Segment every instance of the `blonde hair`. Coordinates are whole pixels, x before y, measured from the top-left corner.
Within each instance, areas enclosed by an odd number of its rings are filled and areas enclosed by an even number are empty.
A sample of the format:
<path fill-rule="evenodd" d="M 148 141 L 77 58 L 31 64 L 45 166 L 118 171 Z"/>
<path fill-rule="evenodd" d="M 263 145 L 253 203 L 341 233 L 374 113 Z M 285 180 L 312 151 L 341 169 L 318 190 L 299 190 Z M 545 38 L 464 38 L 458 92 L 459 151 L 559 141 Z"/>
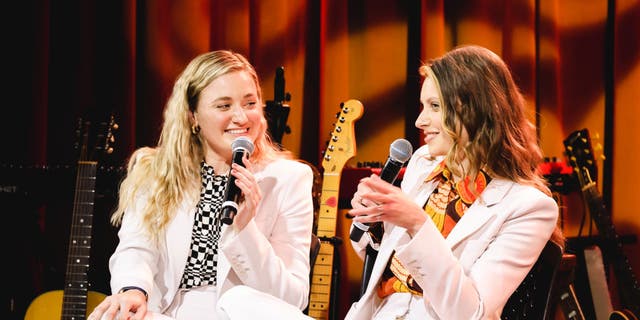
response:
<path fill-rule="evenodd" d="M 153 148 L 140 148 L 133 153 L 128 164 L 127 175 L 120 186 L 120 195 L 118 206 L 110 220 L 116 227 L 120 224 L 125 211 L 131 210 L 139 199 L 145 199 L 146 203 L 139 210 L 147 233 L 153 238 L 157 238 L 174 215 L 179 205 L 185 200 L 197 200 L 201 181 L 200 172 L 200 164 L 204 157 L 204 142 L 200 135 L 192 133 L 190 115 L 196 108 L 202 90 L 218 77 L 234 72 L 243 71 L 248 73 L 255 82 L 259 101 L 258 105 L 262 105 L 262 94 L 257 73 L 243 55 L 227 50 L 220 50 L 199 55 L 190 62 L 175 82 L 172 93 L 165 107 L 163 125 L 157 147 Z M 255 148 L 251 159 L 258 164 L 280 157 L 291 158 L 290 153 L 282 150 L 270 140 L 267 123 L 263 113 L 259 129 L 262 133 L 254 142 Z"/>

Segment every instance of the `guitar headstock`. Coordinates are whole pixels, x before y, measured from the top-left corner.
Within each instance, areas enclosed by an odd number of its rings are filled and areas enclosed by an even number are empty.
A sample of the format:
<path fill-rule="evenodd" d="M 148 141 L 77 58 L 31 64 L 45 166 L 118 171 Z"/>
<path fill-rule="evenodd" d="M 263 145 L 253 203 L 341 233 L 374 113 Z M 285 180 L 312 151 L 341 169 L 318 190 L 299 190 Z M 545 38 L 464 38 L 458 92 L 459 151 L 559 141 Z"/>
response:
<path fill-rule="evenodd" d="M 334 128 L 331 134 L 331 138 L 324 153 L 322 164 L 325 174 L 328 172 L 340 173 L 347 161 L 355 155 L 356 151 L 356 147 L 354 127 L 354 122 L 362 116 L 364 108 L 361 102 L 357 100 L 351 99 L 341 103 L 341 110 L 337 115 L 337 120 L 334 124 Z"/>
<path fill-rule="evenodd" d="M 583 129 L 572 132 L 564 141 L 565 151 L 570 163 L 577 175 L 582 187 L 597 180 L 598 172 L 590 137 L 588 129 Z"/>
<path fill-rule="evenodd" d="M 75 148 L 79 153 L 78 157 L 80 161 L 99 161 L 104 156 L 113 153 L 113 146 L 115 142 L 115 138 L 114 131 L 118 129 L 118 125 L 115 121 L 115 117 L 112 113 L 106 121 L 101 121 L 94 124 L 92 121 L 81 118 L 78 118 L 76 133 L 77 140 L 75 146 Z"/>

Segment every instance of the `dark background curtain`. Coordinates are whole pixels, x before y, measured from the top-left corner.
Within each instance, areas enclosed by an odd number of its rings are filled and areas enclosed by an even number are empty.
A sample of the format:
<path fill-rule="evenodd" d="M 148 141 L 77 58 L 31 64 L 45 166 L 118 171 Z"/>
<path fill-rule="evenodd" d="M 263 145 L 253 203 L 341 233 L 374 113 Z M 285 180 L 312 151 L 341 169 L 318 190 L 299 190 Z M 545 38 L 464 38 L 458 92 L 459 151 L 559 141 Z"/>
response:
<path fill-rule="evenodd" d="M 283 137 L 284 146 L 320 169 L 321 157 L 341 102 L 358 98 L 366 110 L 356 124 L 357 155 L 349 161 L 349 168 L 365 162 L 383 162 L 388 154 L 388 145 L 398 137 L 407 137 L 417 149 L 420 144 L 419 132 L 412 126 L 418 113 L 420 81 L 416 68 L 424 62 L 460 44 L 481 44 L 501 55 L 510 66 L 531 108 L 531 118 L 538 126 L 541 146 L 548 157 L 564 161 L 562 140 L 572 131 L 588 127 L 592 135 L 599 166 L 598 182 L 619 233 L 637 235 L 640 229 L 633 189 L 640 177 L 638 166 L 640 137 L 636 132 L 640 97 L 640 1 L 634 0 L 559 1 L 555 0 L 482 1 L 409 0 L 405 1 L 325 0 L 301 1 L 290 0 L 98 1 L 66 1 L 32 0 L 5 4 L 2 26 L 4 61 L 5 114 L 1 132 L 0 176 L 2 212 L 5 216 L 2 244 L 11 263 L 3 305 L 4 319 L 21 319 L 28 304 L 38 294 L 63 287 L 74 188 L 78 118 L 89 120 L 95 128 L 113 113 L 120 128 L 115 132 L 114 152 L 100 161 L 90 273 L 92 290 L 109 294 L 107 260 L 116 243 L 116 231 L 108 222 L 126 159 L 136 147 L 156 145 L 161 124 L 163 106 L 179 73 L 194 56 L 210 50 L 232 49 L 249 57 L 261 77 L 265 100 L 274 99 L 273 82 L 277 66 L 285 67 L 286 91 L 291 93 L 290 132 Z M 567 237 L 597 233 L 592 226 L 579 227 L 585 210 L 578 192 L 563 195 L 562 227 Z M 346 310 L 358 289 L 361 263 L 349 256 L 349 244 L 342 245 L 344 283 L 339 309 Z M 624 245 L 636 274 L 640 268 L 637 242 Z M 341 221 L 340 229 L 348 228 L 348 222 Z"/>

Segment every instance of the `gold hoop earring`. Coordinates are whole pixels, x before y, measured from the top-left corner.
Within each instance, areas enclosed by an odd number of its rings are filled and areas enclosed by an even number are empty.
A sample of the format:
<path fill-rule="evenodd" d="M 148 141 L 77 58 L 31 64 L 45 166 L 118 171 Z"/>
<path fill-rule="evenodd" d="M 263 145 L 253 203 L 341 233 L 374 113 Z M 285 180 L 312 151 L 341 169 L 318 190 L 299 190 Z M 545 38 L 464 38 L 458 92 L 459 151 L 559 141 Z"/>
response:
<path fill-rule="evenodd" d="M 201 129 L 199 125 L 195 124 L 191 126 L 191 132 L 193 135 L 197 135 L 200 131 L 200 129 Z"/>

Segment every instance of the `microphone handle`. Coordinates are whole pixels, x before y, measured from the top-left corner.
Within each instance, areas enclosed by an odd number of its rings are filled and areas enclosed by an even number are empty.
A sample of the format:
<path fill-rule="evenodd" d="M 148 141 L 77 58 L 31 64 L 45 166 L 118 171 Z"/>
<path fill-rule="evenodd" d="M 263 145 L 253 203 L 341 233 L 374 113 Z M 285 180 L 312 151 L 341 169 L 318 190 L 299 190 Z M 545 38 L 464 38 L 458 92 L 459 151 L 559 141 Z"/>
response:
<path fill-rule="evenodd" d="M 350 239 L 355 242 L 359 242 L 364 233 L 364 232 L 368 231 L 369 227 L 369 225 L 364 223 L 357 222 L 353 222 L 354 227 L 351 231 L 350 235 Z"/>
<path fill-rule="evenodd" d="M 380 174 L 381 179 L 392 184 L 394 183 L 403 165 L 403 163 L 396 160 L 389 156 L 385 165 Z M 368 231 L 369 227 L 373 224 L 367 224 L 365 223 L 353 222 L 354 228 L 352 228 L 350 235 L 350 239 L 353 241 L 358 242 L 361 238 L 364 232 Z"/>
<path fill-rule="evenodd" d="M 224 224 L 231 225 L 237 212 L 237 206 L 236 202 L 228 201 L 224 203 L 228 204 L 222 208 L 221 213 L 221 220 Z"/>
<path fill-rule="evenodd" d="M 240 197 L 241 192 L 235 183 L 236 179 L 233 175 L 229 174 L 229 179 L 225 193 L 224 198 L 225 200 L 222 205 L 221 212 L 221 220 L 224 224 L 231 225 L 238 210 L 238 200 Z M 233 156 L 232 163 L 235 163 L 245 167 L 242 161 L 244 154 L 244 150 L 238 150 L 233 152 Z"/>
<path fill-rule="evenodd" d="M 392 184 L 394 183 L 403 165 L 403 163 L 396 160 L 390 157 L 389 158 L 386 163 L 380 174 L 380 177 L 382 180 Z"/>

